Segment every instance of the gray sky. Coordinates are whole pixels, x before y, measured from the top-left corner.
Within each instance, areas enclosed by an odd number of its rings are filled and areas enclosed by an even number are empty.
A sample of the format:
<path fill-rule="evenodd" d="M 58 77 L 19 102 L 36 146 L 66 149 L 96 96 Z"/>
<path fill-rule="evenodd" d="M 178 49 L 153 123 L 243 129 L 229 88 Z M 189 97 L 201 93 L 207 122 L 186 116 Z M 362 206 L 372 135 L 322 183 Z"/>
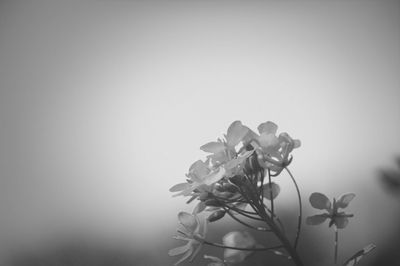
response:
<path fill-rule="evenodd" d="M 399 222 L 387 218 L 397 208 L 396 201 L 386 195 L 376 181 L 376 171 L 381 167 L 394 165 L 394 156 L 400 155 L 400 30 L 400 6 L 398 1 L 170 1 L 166 2 L 120 1 L 63 2 L 59 1 L 3 1 L 0 5 L 0 126 L 0 236 L 7 240 L 7 245 L 37 243 L 56 233 L 73 230 L 100 231 L 105 235 L 138 239 L 143 247 L 153 247 L 159 238 L 170 238 L 177 223 L 175 214 L 180 210 L 191 210 L 183 198 L 172 198 L 167 188 L 184 180 L 186 171 L 192 162 L 205 156 L 198 148 L 203 144 L 222 136 L 231 122 L 238 119 L 255 130 L 259 123 L 271 120 L 294 137 L 301 139 L 303 146 L 294 152 L 292 168 L 303 191 L 307 215 L 313 212 L 307 204 L 307 194 L 319 190 L 333 197 L 349 191 L 358 193 L 351 210 L 357 215 L 347 230 L 348 244 L 357 248 L 371 240 L 382 241 L 390 235 L 390 230 L 378 231 L 376 225 L 390 228 Z M 281 195 L 283 200 L 295 204 L 289 181 L 282 178 L 279 182 L 288 192 Z"/>

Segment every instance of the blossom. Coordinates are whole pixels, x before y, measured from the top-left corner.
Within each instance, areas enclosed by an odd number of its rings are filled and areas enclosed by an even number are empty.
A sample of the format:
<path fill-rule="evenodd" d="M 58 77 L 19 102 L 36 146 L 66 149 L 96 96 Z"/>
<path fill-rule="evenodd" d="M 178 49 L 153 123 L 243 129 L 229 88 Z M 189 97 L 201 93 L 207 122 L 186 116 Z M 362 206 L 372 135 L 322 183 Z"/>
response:
<path fill-rule="evenodd" d="M 300 140 L 291 138 L 288 133 L 284 132 L 280 133 L 278 137 L 276 135 L 278 127 L 275 123 L 268 121 L 261 124 L 257 128 L 260 135 L 258 135 L 254 132 L 249 129 L 247 135 L 243 139 L 244 143 L 246 146 L 250 144 L 256 150 L 258 157 L 259 164 L 266 169 L 268 169 L 275 172 L 275 175 L 278 175 L 286 166 L 290 164 L 291 160 L 290 153 L 296 148 L 300 147 L 301 143 Z"/>
<path fill-rule="evenodd" d="M 241 232 L 242 231 L 234 231 L 230 232 L 223 237 L 223 244 L 226 246 L 251 249 L 256 247 L 256 241 L 253 236 L 249 233 L 245 231 Z M 224 251 L 224 258 L 225 262 L 230 263 L 235 263 L 242 262 L 246 257 L 252 253 L 252 251 L 243 250 L 239 250 L 226 248 Z"/>
<path fill-rule="evenodd" d="M 177 265 L 189 258 L 190 261 L 192 261 L 201 249 L 205 236 L 207 232 L 207 222 L 204 223 L 203 229 L 202 231 L 199 219 L 197 215 L 193 215 L 185 212 L 181 212 L 178 214 L 178 218 L 183 228 L 182 230 L 178 230 L 179 235 L 175 236 L 175 239 L 187 241 L 186 245 L 180 246 L 172 249 L 167 253 L 171 256 L 184 255 L 173 265 Z"/>
<path fill-rule="evenodd" d="M 310 225 L 317 225 L 323 223 L 325 220 L 330 219 L 329 226 L 330 227 L 334 224 L 337 228 L 342 229 L 346 227 L 348 223 L 348 218 L 353 217 L 353 214 L 347 214 L 344 212 L 338 210 L 343 209 L 347 207 L 352 199 L 356 196 L 352 193 L 343 194 L 337 201 L 334 197 L 333 204 L 324 194 L 320 193 L 312 193 L 309 200 L 311 204 L 314 208 L 327 211 L 328 212 L 308 217 L 306 223 Z"/>
<path fill-rule="evenodd" d="M 199 193 L 203 191 L 211 191 L 213 184 L 214 184 L 224 177 L 225 173 L 225 169 L 221 167 L 216 169 L 210 168 L 209 163 L 199 160 L 190 165 L 189 172 L 186 176 L 188 177 L 188 182 L 184 183 L 180 183 L 170 188 L 171 192 L 181 192 L 173 196 L 177 196 L 182 195 L 186 196 L 190 195 L 196 189 Z"/>
<path fill-rule="evenodd" d="M 247 157 L 251 154 L 250 152 L 238 153 L 236 149 L 238 145 L 248 133 L 249 129 L 242 125 L 241 121 L 234 121 L 229 127 L 225 136 L 225 140 L 218 139 L 217 141 L 210 142 L 200 147 L 200 149 L 211 154 L 207 156 L 211 161 L 212 165 L 223 165 L 226 171 L 227 175 L 231 175 L 235 174 L 238 169 Z"/>

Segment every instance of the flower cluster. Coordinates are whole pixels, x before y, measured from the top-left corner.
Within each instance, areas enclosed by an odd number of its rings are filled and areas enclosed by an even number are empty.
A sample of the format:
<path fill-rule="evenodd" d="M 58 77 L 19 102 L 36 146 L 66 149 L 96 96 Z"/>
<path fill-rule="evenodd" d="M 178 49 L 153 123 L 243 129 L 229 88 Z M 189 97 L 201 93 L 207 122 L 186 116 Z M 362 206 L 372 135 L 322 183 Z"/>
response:
<path fill-rule="evenodd" d="M 286 133 L 282 133 L 277 136 L 277 125 L 269 121 L 258 125 L 258 135 L 239 121 L 235 121 L 229 127 L 223 139 L 218 139 L 201 146 L 200 149 L 208 153 L 206 161 L 198 160 L 191 165 L 187 174 L 187 181 L 174 186 L 169 190 L 172 192 L 179 192 L 175 196 L 183 195 L 191 197 L 190 202 L 195 199 L 199 199 L 200 203 L 196 206 L 195 213 L 201 212 L 207 206 L 218 207 L 218 200 L 232 201 L 237 200 L 240 196 L 238 188 L 235 184 L 235 180 L 239 180 L 245 176 L 252 178 L 251 182 L 260 182 L 264 177 L 265 170 L 270 172 L 271 176 L 277 176 L 284 168 L 290 164 L 292 158 L 290 154 L 294 149 L 300 147 L 300 141 L 292 138 Z M 278 189 L 274 184 L 274 192 Z"/>
<path fill-rule="evenodd" d="M 224 249 L 223 259 L 205 254 L 204 258 L 209 260 L 208 266 L 227 266 L 244 261 L 251 254 L 256 251 L 270 251 L 274 254 L 292 260 L 295 265 L 300 266 L 304 265 L 297 251 L 302 223 L 302 203 L 300 191 L 296 181 L 288 167 L 292 160 L 292 152 L 301 145 L 300 141 L 292 138 L 286 133 L 277 134 L 277 125 L 270 121 L 260 124 L 256 133 L 239 121 L 234 121 L 229 127 L 223 137 L 205 144 L 199 148 L 207 154 L 205 160 L 197 160 L 190 167 L 186 175 L 186 181 L 175 185 L 169 189 L 176 196 L 188 197 L 187 203 L 197 201 L 192 213 L 180 212 L 177 217 L 182 227 L 174 238 L 187 242 L 183 245 L 169 250 L 169 256 L 181 256 L 175 265 L 179 264 L 186 260 L 192 261 L 204 245 L 208 245 Z M 312 193 L 309 199 L 311 206 L 325 212 L 306 218 L 307 225 L 318 225 L 329 219 L 329 227 L 334 226 L 335 231 L 334 252 L 334 262 L 337 263 L 339 246 L 338 237 L 338 230 L 346 227 L 352 214 L 348 214 L 343 211 L 356 195 L 352 193 L 347 193 L 331 201 L 323 193 Z M 278 184 L 273 179 L 281 174 L 284 168 L 288 174 L 296 189 L 299 206 L 296 233 L 294 238 L 288 236 L 284 226 L 277 214 L 274 202 L 281 190 Z M 259 233 L 273 233 L 280 244 L 275 246 L 258 244 L 253 236 L 248 231 L 238 231 L 228 232 L 222 239 L 222 243 L 209 242 L 206 238 L 207 225 L 221 219 L 228 215 L 234 220 L 244 226 Z M 364 255 L 368 254 L 375 246 L 370 244 L 345 261 L 345 266 L 355 266 Z"/>
<path fill-rule="evenodd" d="M 292 159 L 291 152 L 300 146 L 300 141 L 292 138 L 286 133 L 277 134 L 277 125 L 269 121 L 258 125 L 258 134 L 253 131 L 239 121 L 234 121 L 229 127 L 223 138 L 205 144 L 199 148 L 207 153 L 206 160 L 196 160 L 189 168 L 186 182 L 180 183 L 170 188 L 170 192 L 175 192 L 175 196 L 181 196 L 190 197 L 187 203 L 197 200 L 198 202 L 193 211 L 191 220 L 195 221 L 198 214 L 205 210 L 210 212 L 206 222 L 215 222 L 228 214 L 236 220 L 246 225 L 246 224 L 234 216 L 238 214 L 249 215 L 245 213 L 245 208 L 250 204 L 263 208 L 262 203 L 263 199 L 271 200 L 279 194 L 280 188 L 275 182 L 264 183 L 264 176 L 272 177 L 279 175 L 283 169 L 289 165 Z M 196 254 L 189 248 L 199 244 L 199 237 L 185 232 L 185 238 L 189 243 L 185 246 L 171 250 L 170 255 L 184 254 L 180 262 Z M 242 260 L 248 255 L 250 251 L 226 249 L 225 260 L 229 262 Z M 248 233 L 233 233 L 226 236 L 224 242 L 238 242 L 239 247 L 243 248 L 243 243 L 252 239 Z M 187 222 L 182 219 L 190 214 L 181 214 L 177 217 L 185 227 Z M 265 228 L 257 228 L 265 231 Z"/>

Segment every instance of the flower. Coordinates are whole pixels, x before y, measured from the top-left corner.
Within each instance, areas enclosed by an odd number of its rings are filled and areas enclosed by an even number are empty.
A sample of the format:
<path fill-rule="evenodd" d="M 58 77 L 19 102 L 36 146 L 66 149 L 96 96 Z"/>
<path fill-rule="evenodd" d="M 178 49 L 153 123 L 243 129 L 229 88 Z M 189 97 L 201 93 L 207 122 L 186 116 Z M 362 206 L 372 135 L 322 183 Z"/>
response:
<path fill-rule="evenodd" d="M 199 219 L 197 215 L 193 215 L 185 212 L 180 212 L 178 215 L 178 219 L 183 226 L 183 230 L 178 230 L 179 235 L 175 236 L 175 239 L 187 241 L 186 245 L 180 246 L 172 249 L 167 253 L 171 256 L 183 255 L 180 260 L 173 265 L 177 265 L 189 258 L 190 261 L 192 261 L 201 249 L 207 230 L 207 222 L 205 222 L 203 228 L 202 232 L 200 232 L 200 223 Z"/>
<path fill-rule="evenodd" d="M 290 164 L 292 158 L 289 156 L 293 149 L 300 147 L 301 143 L 300 140 L 291 138 L 288 133 L 283 132 L 276 136 L 276 134 L 278 127 L 276 124 L 270 121 L 260 124 L 257 129 L 260 135 L 258 135 L 249 129 L 247 135 L 243 139 L 246 146 L 250 144 L 256 150 L 258 157 L 259 164 L 266 169 L 273 171 L 277 175 L 288 165 Z"/>
<path fill-rule="evenodd" d="M 246 248 L 250 249 L 256 247 L 256 241 L 253 236 L 249 233 L 245 231 L 241 232 L 242 231 L 234 231 L 230 232 L 223 237 L 223 244 L 226 246 L 241 248 Z M 225 262 L 230 263 L 235 263 L 242 262 L 246 257 L 252 253 L 252 251 L 239 250 L 226 248 L 224 251 L 224 258 Z"/>
<path fill-rule="evenodd" d="M 211 191 L 213 185 L 225 176 L 225 169 L 221 167 L 217 169 L 213 169 L 209 166 L 208 162 L 204 162 L 199 160 L 190 165 L 189 172 L 186 176 L 188 177 L 188 182 L 184 183 L 180 183 L 170 188 L 171 192 L 181 192 L 173 196 L 177 196 L 182 195 L 186 196 L 190 195 L 195 189 L 200 193 L 206 191 Z"/>
<path fill-rule="evenodd" d="M 200 147 L 200 149 L 211 154 L 207 156 L 211 161 L 212 165 L 223 165 L 226 171 L 227 175 L 233 175 L 239 170 L 241 165 L 244 161 L 251 153 L 247 151 L 248 152 L 238 153 L 235 149 L 247 134 L 249 130 L 247 127 L 243 126 L 240 121 L 234 121 L 229 127 L 225 136 L 225 140 L 218 139 L 217 141 L 210 142 Z"/>
<path fill-rule="evenodd" d="M 326 219 L 330 219 L 329 226 L 330 228 L 334 224 L 337 228 L 342 229 L 346 227 L 348 223 L 348 218 L 353 217 L 353 214 L 347 214 L 344 212 L 339 212 L 339 208 L 343 209 L 347 207 L 351 200 L 355 197 L 355 193 L 349 193 L 341 195 L 338 200 L 333 199 L 333 205 L 331 202 L 324 194 L 315 192 L 317 193 L 312 193 L 309 199 L 311 204 L 314 208 L 327 211 L 327 213 L 320 214 L 308 217 L 305 222 L 309 225 L 317 225 L 323 223 Z"/>

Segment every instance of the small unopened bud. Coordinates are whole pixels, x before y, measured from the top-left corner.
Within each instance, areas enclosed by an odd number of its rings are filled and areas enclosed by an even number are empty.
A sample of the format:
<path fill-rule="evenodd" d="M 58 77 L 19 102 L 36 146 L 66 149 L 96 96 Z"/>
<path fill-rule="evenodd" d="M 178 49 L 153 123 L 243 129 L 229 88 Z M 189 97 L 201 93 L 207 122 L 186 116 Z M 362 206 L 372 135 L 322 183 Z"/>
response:
<path fill-rule="evenodd" d="M 221 191 L 224 191 L 224 186 L 218 183 L 217 183 L 214 188 L 215 190 L 223 192 Z"/>
<path fill-rule="evenodd" d="M 244 171 L 249 174 L 255 174 L 259 172 L 263 171 L 263 169 L 260 165 L 258 159 L 258 154 L 254 152 L 251 156 L 247 158 L 244 167 Z"/>
<path fill-rule="evenodd" d="M 202 192 L 199 196 L 199 200 L 202 201 L 204 201 L 208 199 L 210 195 L 209 196 L 209 192 Z"/>
<path fill-rule="evenodd" d="M 205 205 L 208 206 L 216 207 L 220 207 L 222 206 L 221 202 L 215 199 L 209 199 L 205 201 Z"/>
<path fill-rule="evenodd" d="M 223 210 L 220 210 L 216 211 L 209 215 L 210 216 L 206 219 L 210 222 L 214 222 L 224 217 L 226 212 Z"/>
<path fill-rule="evenodd" d="M 234 176 L 229 179 L 231 183 L 237 186 L 238 187 L 242 187 L 246 182 L 245 177 L 241 175 L 236 175 Z"/>
<path fill-rule="evenodd" d="M 238 191 L 237 187 L 233 185 L 228 183 L 224 183 L 223 186 L 224 190 L 228 192 L 234 193 Z"/>

